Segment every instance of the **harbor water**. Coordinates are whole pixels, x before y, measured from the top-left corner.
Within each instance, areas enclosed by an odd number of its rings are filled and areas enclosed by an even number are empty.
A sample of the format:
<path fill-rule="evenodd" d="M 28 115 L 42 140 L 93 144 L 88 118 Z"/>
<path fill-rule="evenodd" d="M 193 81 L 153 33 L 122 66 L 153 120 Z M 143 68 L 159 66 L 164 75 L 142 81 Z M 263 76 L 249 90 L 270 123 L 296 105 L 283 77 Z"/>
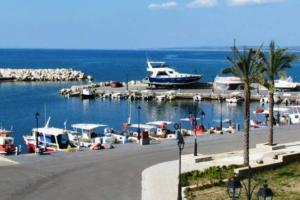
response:
<path fill-rule="evenodd" d="M 73 123 L 104 123 L 117 130 L 121 130 L 122 125 L 127 119 L 131 109 L 132 117 L 132 123 L 137 123 L 137 107 L 141 104 L 141 123 L 159 120 L 168 120 L 179 122 L 179 118 L 185 118 L 189 116 L 189 112 L 193 111 L 195 107 L 195 103 L 190 100 L 178 100 L 166 103 L 153 101 L 149 102 L 139 101 L 130 102 L 126 100 L 122 101 L 108 100 L 81 100 L 78 98 L 64 98 L 58 94 L 60 89 L 83 83 L 69 82 L 58 83 L 44 82 L 0 82 L 0 127 L 8 129 L 12 129 L 16 144 L 20 144 L 24 146 L 22 135 L 29 134 L 36 123 L 35 118 L 35 112 L 40 112 L 39 123 L 42 127 L 49 116 L 52 118 L 49 126 L 64 127 L 65 121 L 69 130 Z M 202 81 L 212 81 L 216 75 L 220 74 L 221 70 L 228 66 L 224 56 L 231 56 L 230 51 L 213 49 L 207 50 L 119 50 L 28 50 L 0 49 L 0 67 L 19 68 L 49 68 L 53 67 L 72 68 L 76 70 L 80 70 L 94 77 L 95 81 L 106 81 L 115 80 L 119 81 L 134 80 L 140 80 L 146 76 L 146 57 L 152 60 L 157 60 L 164 61 L 173 66 L 179 71 L 194 73 L 199 73 L 203 75 Z M 203 122 L 206 127 L 210 127 L 215 125 L 212 119 L 220 119 L 221 109 L 221 104 L 216 101 L 203 101 L 198 104 L 198 108 L 203 110 L 205 114 Z M 231 106 L 223 103 L 222 110 L 223 118 L 231 119 L 242 126 L 243 120 L 243 105 Z M 296 62 L 292 69 L 288 69 L 288 74 L 293 76 L 294 81 L 300 81 L 300 63 Z M 260 106 L 258 103 L 251 103 L 251 109 L 253 110 Z M 181 121 L 183 127 L 189 128 L 190 124 Z M 295 52 L 300 55 L 298 51 Z"/>

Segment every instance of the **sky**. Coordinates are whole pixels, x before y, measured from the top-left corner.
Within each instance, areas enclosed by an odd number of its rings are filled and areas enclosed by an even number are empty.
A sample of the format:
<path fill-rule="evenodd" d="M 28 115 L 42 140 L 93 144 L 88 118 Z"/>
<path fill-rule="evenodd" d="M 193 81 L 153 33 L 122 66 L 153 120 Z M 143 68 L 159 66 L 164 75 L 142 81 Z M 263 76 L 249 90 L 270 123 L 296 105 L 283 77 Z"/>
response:
<path fill-rule="evenodd" d="M 300 26 L 298 21 L 300 17 L 300 0 L 295 0 L 1 0 L 0 7 L 0 48 L 43 48 L 66 49 L 128 49 L 190 47 L 220 47 L 232 45 L 234 37 L 239 45 L 258 45 L 274 40 L 281 46 L 300 46 Z"/>

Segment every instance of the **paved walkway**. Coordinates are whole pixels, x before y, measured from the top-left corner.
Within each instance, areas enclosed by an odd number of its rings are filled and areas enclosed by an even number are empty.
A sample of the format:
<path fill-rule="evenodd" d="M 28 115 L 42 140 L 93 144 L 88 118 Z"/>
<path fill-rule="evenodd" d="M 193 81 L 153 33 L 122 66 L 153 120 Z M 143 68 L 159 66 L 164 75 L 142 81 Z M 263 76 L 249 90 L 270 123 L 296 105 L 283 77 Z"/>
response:
<path fill-rule="evenodd" d="M 154 200 L 177 199 L 178 174 L 179 168 L 178 169 L 179 161 L 175 160 L 157 164 L 148 168 L 143 171 L 142 176 L 142 200 Z M 199 163 L 195 163 L 195 158 L 193 154 L 190 154 L 182 156 L 182 173 L 191 171 L 198 170 L 202 171 L 212 166 L 226 166 L 234 164 L 238 165 L 243 164 L 243 151 L 235 151 L 220 154 L 206 155 L 212 157 L 212 161 L 201 162 Z M 250 149 L 250 162 L 252 167 L 259 164 L 256 162 L 263 160 L 264 164 L 268 164 L 279 161 L 273 159 L 275 155 L 279 155 L 291 153 L 300 153 L 300 140 L 299 142 L 285 143 L 285 148 L 276 150 L 267 149 L 263 147 L 258 147 Z M 199 155 L 200 157 L 205 155 Z"/>
<path fill-rule="evenodd" d="M 141 184 L 143 170 L 158 163 L 174 160 L 178 158 L 178 150 L 175 140 L 169 140 L 161 143 L 142 147 L 135 144 L 121 145 L 111 150 L 92 151 L 71 153 L 57 153 L 47 156 L 24 155 L 20 156 L 12 156 L 7 157 L 21 164 L 0 167 L 0 186 L 1 200 L 50 200 L 57 199 L 72 200 L 76 199 L 95 200 L 141 200 L 141 193 L 142 189 Z M 207 135 L 198 138 L 198 152 L 205 154 L 212 154 L 238 150 L 242 149 L 243 134 L 234 134 L 232 135 Z M 290 142 L 300 140 L 299 126 L 291 126 L 289 127 L 282 127 L 275 130 L 275 142 Z M 260 130 L 251 132 L 251 146 L 267 141 L 267 130 Z M 185 154 L 190 154 L 193 150 L 193 137 L 186 139 Z"/>

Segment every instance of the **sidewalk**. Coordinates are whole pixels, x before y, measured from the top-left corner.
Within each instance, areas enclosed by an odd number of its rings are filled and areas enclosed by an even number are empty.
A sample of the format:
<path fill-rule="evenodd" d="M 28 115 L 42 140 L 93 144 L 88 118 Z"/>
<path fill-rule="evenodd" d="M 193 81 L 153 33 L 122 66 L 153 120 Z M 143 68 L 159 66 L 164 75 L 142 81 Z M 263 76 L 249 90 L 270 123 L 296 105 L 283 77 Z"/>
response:
<path fill-rule="evenodd" d="M 178 160 L 173 161 L 165 162 L 150 167 L 146 169 L 142 172 L 142 200 L 156 200 L 177 199 L 178 172 Z M 243 151 L 234 151 L 225 153 L 210 155 L 212 159 L 211 161 L 206 161 L 195 163 L 195 157 L 191 154 L 182 156 L 182 173 L 194 170 L 203 170 L 210 167 L 210 166 L 238 164 L 243 164 Z M 273 159 L 275 155 L 284 155 L 291 154 L 300 153 L 300 141 L 297 142 L 282 144 L 284 148 L 280 148 L 276 150 L 272 150 L 272 149 L 260 144 L 256 148 L 250 149 L 250 162 L 252 167 L 255 167 L 257 161 L 263 160 L 264 164 L 268 164 L 279 161 Z"/>
<path fill-rule="evenodd" d="M 15 165 L 19 163 L 14 161 L 13 161 L 3 156 L 0 156 L 0 167 L 5 166 Z"/>

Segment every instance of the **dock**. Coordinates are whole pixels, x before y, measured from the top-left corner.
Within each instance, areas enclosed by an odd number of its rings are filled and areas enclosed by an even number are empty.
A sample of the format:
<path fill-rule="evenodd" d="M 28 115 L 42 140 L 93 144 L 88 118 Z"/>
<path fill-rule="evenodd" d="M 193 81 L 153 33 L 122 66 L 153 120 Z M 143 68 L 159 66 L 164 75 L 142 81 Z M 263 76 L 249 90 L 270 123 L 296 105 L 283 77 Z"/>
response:
<path fill-rule="evenodd" d="M 101 83 L 94 83 L 89 85 L 73 86 L 69 88 L 62 89 L 59 93 L 64 96 L 69 97 L 80 97 L 80 93 L 82 92 L 83 88 L 87 88 L 91 90 L 94 94 L 95 98 L 108 99 L 119 99 L 142 100 L 156 100 L 160 101 L 165 100 L 207 100 L 207 101 L 224 99 L 234 97 L 232 96 L 237 96 L 244 97 L 243 90 L 228 90 L 220 92 L 221 91 L 214 91 L 211 83 L 201 83 L 195 87 L 189 88 L 168 88 L 164 89 L 156 88 L 149 88 L 146 84 L 137 81 L 133 82 L 133 81 L 128 84 L 121 83 L 122 86 L 118 87 L 112 87 L 109 82 Z M 278 92 L 277 94 L 280 98 L 282 102 L 288 102 L 288 104 L 296 104 L 300 103 L 300 91 L 292 91 L 288 92 Z M 268 98 L 268 91 L 262 87 L 254 86 L 251 91 L 251 101 L 259 101 L 263 98 Z"/>

